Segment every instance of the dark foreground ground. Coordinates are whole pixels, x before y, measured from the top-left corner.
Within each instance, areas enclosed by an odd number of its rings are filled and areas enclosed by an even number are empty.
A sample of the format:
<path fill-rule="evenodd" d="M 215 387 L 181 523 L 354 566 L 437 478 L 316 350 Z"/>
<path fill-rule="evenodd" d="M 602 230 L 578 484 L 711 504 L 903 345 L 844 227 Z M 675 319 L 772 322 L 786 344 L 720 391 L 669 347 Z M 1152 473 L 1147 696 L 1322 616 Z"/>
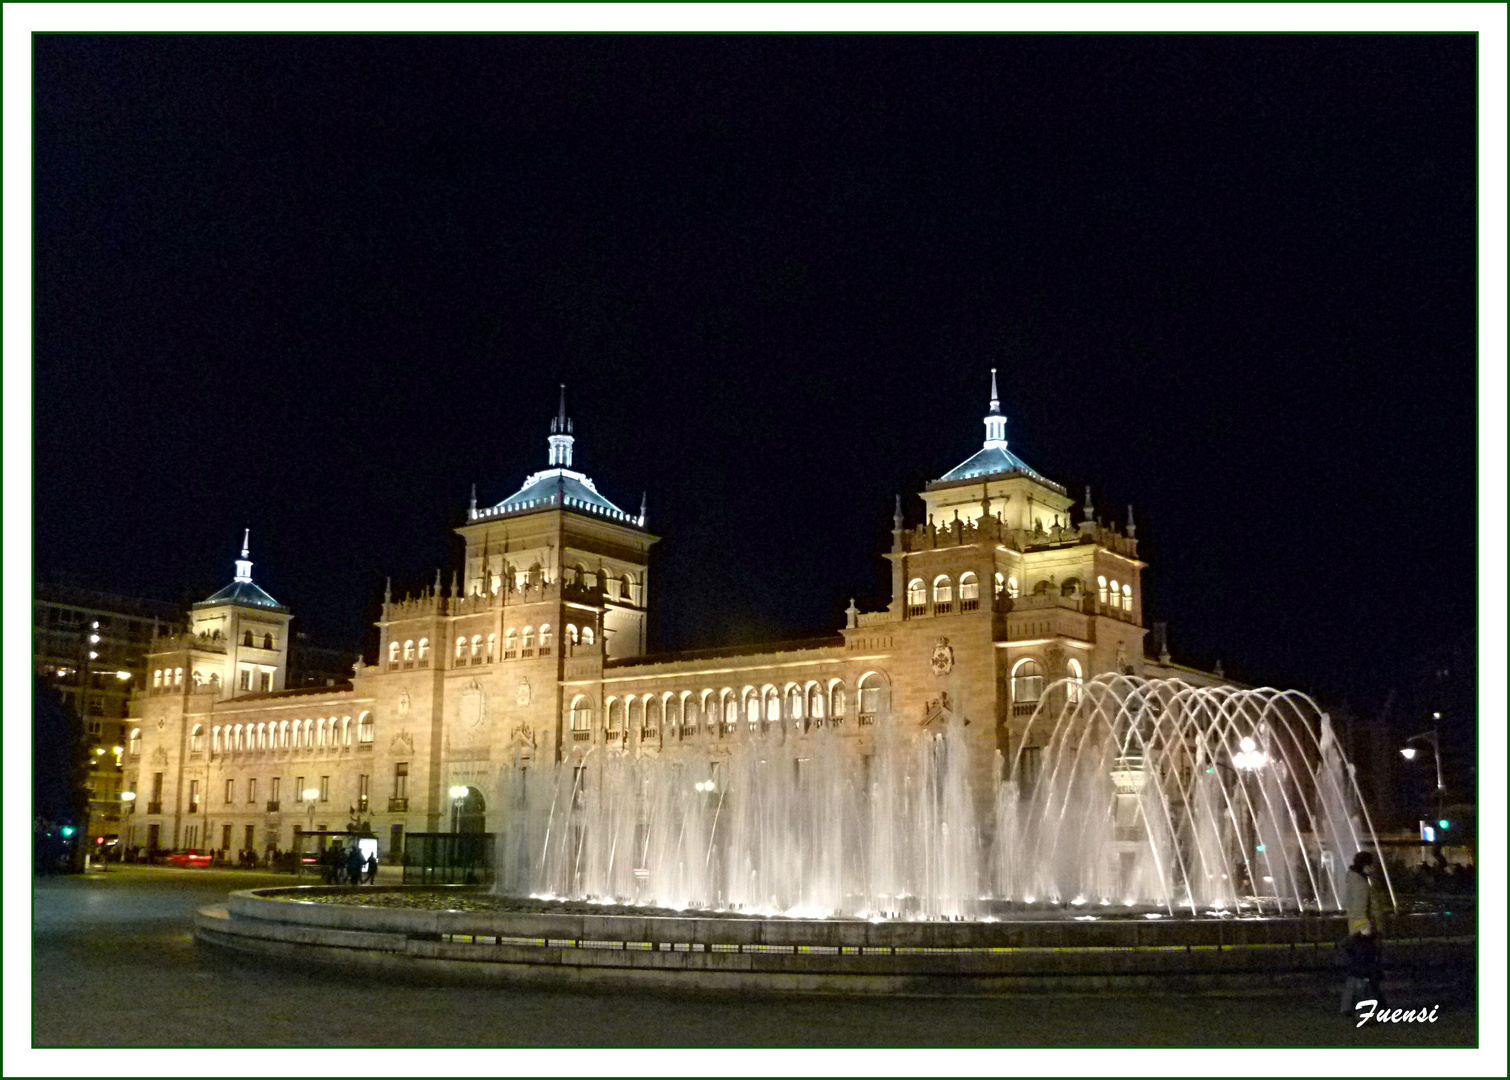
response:
<path fill-rule="evenodd" d="M 1445 989 L 1386 986 L 1393 1006 L 1439 1006 L 1436 1023 L 1358 1027 L 1337 1015 L 1338 999 L 1330 983 L 1308 992 L 1265 993 L 1260 985 L 1252 995 L 1020 997 L 1001 999 L 868 999 L 581 994 L 381 983 L 355 975 L 282 969 L 195 945 L 190 928 L 193 909 L 222 901 L 231 889 L 293 883 L 288 875 L 123 866 L 102 874 L 41 879 L 34 883 L 32 1046 L 167 1046 L 958 1046 L 1116 1047 L 1209 1046 L 1471 1047 L 1477 1045 L 1477 1008 L 1472 985 Z"/>

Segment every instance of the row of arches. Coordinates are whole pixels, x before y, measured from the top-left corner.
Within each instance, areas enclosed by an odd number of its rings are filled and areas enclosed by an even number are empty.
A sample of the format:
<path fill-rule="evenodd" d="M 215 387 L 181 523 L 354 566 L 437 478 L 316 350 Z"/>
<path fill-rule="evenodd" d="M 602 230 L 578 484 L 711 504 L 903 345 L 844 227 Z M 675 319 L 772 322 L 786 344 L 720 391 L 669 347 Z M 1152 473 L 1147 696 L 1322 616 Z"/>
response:
<path fill-rule="evenodd" d="M 375 726 L 371 712 L 363 712 L 354 725 L 351 716 L 335 716 L 250 724 L 214 725 L 208 736 L 212 753 L 230 753 L 260 750 L 336 748 L 352 746 L 354 736 L 358 746 L 371 746 L 375 737 Z M 190 732 L 189 747 L 191 754 L 204 752 L 207 735 L 205 725 L 195 725 Z M 139 751 L 140 729 L 133 729 L 131 736 L 133 754 Z"/>
<path fill-rule="evenodd" d="M 781 729 L 800 731 L 845 722 L 853 708 L 858 725 L 870 725 L 883 704 L 886 681 L 880 672 L 867 672 L 857 681 L 853 693 L 842 679 L 732 688 L 675 691 L 658 694 L 608 696 L 604 704 L 602 733 L 607 741 L 623 741 L 629 738 L 689 738 L 701 733 L 716 737 L 734 736 L 742 718 L 750 732 L 765 733 Z M 573 741 L 589 741 L 596 730 L 595 704 L 589 695 L 577 695 L 570 704 L 568 712 Z"/>
<path fill-rule="evenodd" d="M 169 689 L 183 686 L 185 679 L 185 669 L 181 667 L 155 669 L 152 674 L 152 688 L 156 690 Z M 195 668 L 191 673 L 192 684 L 196 687 L 208 686 L 219 688 L 222 681 L 221 675 L 217 670 L 207 674 Z"/>
<path fill-rule="evenodd" d="M 957 601 L 959 612 L 978 611 L 980 582 L 975 572 L 965 571 L 956 580 L 946 573 L 936 576 L 930 585 L 924 578 L 913 578 L 907 585 L 908 616 L 920 616 L 928 613 L 930 605 L 934 614 L 952 614 Z M 1133 591 L 1130 583 L 1120 583 L 1103 575 L 1097 578 L 1098 598 L 1103 607 L 1128 612 L 1133 611 Z M 1061 595 L 1068 597 L 1081 595 L 1085 590 L 1079 577 L 1072 577 L 1057 585 L 1049 579 L 1041 579 L 1033 584 L 1032 595 L 1046 595 L 1057 587 Z M 1017 598 L 1020 593 L 1017 577 L 997 572 L 994 576 L 994 596 L 999 597 Z"/>
<path fill-rule="evenodd" d="M 501 658 L 510 659 L 552 655 L 555 646 L 554 631 L 549 623 L 538 627 L 510 628 L 503 633 Z M 499 659 L 499 642 L 497 632 L 487 634 L 459 635 L 455 640 L 453 657 L 456 664 L 491 662 Z M 388 657 L 390 665 L 406 662 L 428 663 L 432 651 L 428 637 L 389 642 Z M 569 654 L 579 645 L 590 646 L 596 642 L 594 627 L 566 624 L 565 639 Z"/>

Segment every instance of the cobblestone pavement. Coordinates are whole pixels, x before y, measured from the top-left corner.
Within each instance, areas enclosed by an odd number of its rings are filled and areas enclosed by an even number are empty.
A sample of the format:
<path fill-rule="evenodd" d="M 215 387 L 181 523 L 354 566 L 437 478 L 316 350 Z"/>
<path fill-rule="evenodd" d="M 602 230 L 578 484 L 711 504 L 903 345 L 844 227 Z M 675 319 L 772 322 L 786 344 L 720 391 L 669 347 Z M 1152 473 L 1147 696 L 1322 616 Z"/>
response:
<path fill-rule="evenodd" d="M 582 993 L 395 984 L 347 974 L 289 970 L 196 945 L 191 938 L 191 913 L 238 888 L 291 883 L 285 874 L 119 866 L 105 873 L 37 880 L 34 885 L 32 1045 L 163 1046 L 815 1046 L 1107 1047 L 1204 1046 L 1471 1047 L 1477 1044 L 1477 1016 L 1472 987 L 1449 993 L 1385 987 L 1396 1006 L 1441 1006 L 1435 1024 L 1357 1026 L 1339 1015 L 1330 985 L 1311 992 L 1238 996 L 1125 995 L 952 1000 L 919 998 L 861 999 Z"/>

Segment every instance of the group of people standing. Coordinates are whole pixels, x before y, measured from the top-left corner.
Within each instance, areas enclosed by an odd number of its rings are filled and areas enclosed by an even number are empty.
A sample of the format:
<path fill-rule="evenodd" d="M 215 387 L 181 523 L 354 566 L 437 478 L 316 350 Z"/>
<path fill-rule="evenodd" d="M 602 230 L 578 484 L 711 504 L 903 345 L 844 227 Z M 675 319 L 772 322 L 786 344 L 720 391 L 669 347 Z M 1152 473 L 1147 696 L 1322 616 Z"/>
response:
<path fill-rule="evenodd" d="M 354 843 L 346 850 L 338 840 L 321 853 L 319 861 L 322 869 L 322 881 L 326 884 L 344 884 L 361 885 L 364 879 L 369 885 L 375 881 L 378 865 L 376 851 L 364 857 L 359 844 Z"/>

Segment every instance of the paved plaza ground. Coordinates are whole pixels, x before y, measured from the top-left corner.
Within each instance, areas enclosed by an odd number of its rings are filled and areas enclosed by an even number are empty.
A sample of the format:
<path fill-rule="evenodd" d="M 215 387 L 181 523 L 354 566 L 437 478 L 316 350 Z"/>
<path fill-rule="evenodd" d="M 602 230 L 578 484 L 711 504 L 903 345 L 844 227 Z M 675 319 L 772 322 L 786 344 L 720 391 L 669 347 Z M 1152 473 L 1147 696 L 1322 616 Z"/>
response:
<path fill-rule="evenodd" d="M 1477 1013 L 1472 986 L 1447 989 L 1385 988 L 1400 1007 L 1439 1005 L 1436 1024 L 1362 1027 L 1338 1015 L 1333 988 L 1239 996 L 1108 995 L 985 999 L 670 996 L 662 994 L 584 994 L 523 989 L 403 985 L 349 974 L 288 970 L 195 945 L 190 920 L 195 908 L 222 901 L 232 889 L 291 883 L 286 874 L 115 866 L 109 872 L 34 881 L 33 1046 L 161 1046 L 811 1046 L 1110 1047 L 1203 1046 L 1471 1047 L 1477 1045 Z"/>

